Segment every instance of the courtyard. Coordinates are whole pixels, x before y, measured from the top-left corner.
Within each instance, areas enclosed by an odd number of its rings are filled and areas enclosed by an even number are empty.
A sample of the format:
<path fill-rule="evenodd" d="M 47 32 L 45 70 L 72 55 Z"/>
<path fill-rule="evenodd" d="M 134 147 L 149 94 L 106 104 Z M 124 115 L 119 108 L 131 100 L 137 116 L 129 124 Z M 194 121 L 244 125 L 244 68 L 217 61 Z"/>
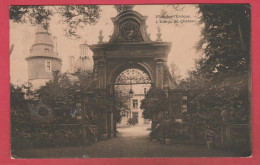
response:
<path fill-rule="evenodd" d="M 149 125 L 145 125 L 143 126 L 135 126 L 124 128 L 119 128 L 118 131 L 119 132 L 117 137 L 112 138 L 105 140 L 96 142 L 96 143 L 84 146 L 78 146 L 50 148 L 43 148 L 23 150 L 17 151 L 17 158 L 140 158 L 163 157 L 229 157 L 240 156 L 240 154 L 235 152 L 219 150 L 209 150 L 206 145 L 174 144 L 165 144 L 159 141 L 153 141 L 149 136 Z"/>

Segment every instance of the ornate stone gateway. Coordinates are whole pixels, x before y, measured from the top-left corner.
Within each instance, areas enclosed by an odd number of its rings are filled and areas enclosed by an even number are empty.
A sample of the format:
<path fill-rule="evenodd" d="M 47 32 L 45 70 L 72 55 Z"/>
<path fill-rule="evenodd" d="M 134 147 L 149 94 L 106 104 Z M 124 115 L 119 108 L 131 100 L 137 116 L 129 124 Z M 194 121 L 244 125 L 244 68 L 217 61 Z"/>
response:
<path fill-rule="evenodd" d="M 99 35 L 99 43 L 90 46 L 90 48 L 93 52 L 94 66 L 94 77 L 92 85 L 88 88 L 86 93 L 83 98 L 83 112 L 87 111 L 84 105 L 90 97 L 87 93 L 93 89 L 105 89 L 108 94 L 113 94 L 114 85 L 116 85 L 116 79 L 121 73 L 128 69 L 139 69 L 148 75 L 152 86 L 163 89 L 166 93 L 172 94 L 177 87 L 176 83 L 171 76 L 167 66 L 168 53 L 170 52 L 171 46 L 171 42 L 163 42 L 161 39 L 160 29 L 158 29 L 158 37 L 156 41 L 152 41 L 146 31 L 147 27 L 146 22 L 147 17 L 129 8 L 127 10 L 120 13 L 112 19 L 114 26 L 114 31 L 109 41 L 110 42 L 103 42 L 102 30 Z M 104 121 L 101 132 L 110 136 L 114 134 L 114 129 L 113 114 L 110 109 L 103 114 L 102 121 Z M 172 100 L 174 97 L 170 97 Z"/>

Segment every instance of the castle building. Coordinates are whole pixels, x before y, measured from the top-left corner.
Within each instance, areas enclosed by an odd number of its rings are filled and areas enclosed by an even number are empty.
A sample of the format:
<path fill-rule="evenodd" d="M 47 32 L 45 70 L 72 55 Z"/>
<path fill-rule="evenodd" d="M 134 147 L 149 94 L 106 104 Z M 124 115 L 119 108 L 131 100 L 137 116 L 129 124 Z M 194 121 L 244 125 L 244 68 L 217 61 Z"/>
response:
<path fill-rule="evenodd" d="M 88 45 L 85 41 L 85 43 L 79 45 L 79 46 L 80 53 L 78 57 L 73 56 L 69 56 L 69 72 L 72 73 L 73 73 L 79 70 L 82 71 L 92 71 L 93 69 L 93 62 L 91 52 L 89 49 Z"/>
<path fill-rule="evenodd" d="M 30 54 L 26 59 L 28 63 L 28 81 L 32 84 L 33 90 L 37 89 L 42 86 L 46 84 L 45 83 L 53 78 L 53 72 L 56 71 L 61 71 L 62 61 L 60 57 L 58 56 L 57 47 L 57 37 L 52 37 L 51 33 L 46 29 L 41 26 L 43 25 L 37 25 L 36 28 L 35 39 L 33 44 L 30 50 Z"/>

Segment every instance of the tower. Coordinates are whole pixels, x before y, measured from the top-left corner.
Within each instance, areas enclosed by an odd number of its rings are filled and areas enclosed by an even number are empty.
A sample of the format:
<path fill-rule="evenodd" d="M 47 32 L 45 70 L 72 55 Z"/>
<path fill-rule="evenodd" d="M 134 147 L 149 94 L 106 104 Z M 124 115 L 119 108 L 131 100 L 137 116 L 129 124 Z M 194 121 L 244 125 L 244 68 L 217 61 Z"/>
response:
<path fill-rule="evenodd" d="M 93 66 L 93 61 L 90 56 L 89 46 L 85 40 L 85 43 L 79 45 L 80 49 L 80 56 L 78 61 L 78 65 L 80 68 L 80 70 L 84 71 L 88 70 L 92 70 Z"/>
<path fill-rule="evenodd" d="M 69 67 L 68 72 L 71 73 L 78 71 L 92 71 L 93 69 L 93 65 L 92 54 L 90 50 L 89 51 L 89 46 L 86 41 L 84 43 L 79 45 L 80 51 L 79 56 L 69 56 Z"/>
<path fill-rule="evenodd" d="M 58 57 L 57 48 L 57 39 L 58 38 L 54 37 L 54 42 L 51 33 L 46 29 L 41 26 L 43 25 L 37 25 L 36 27 L 35 40 L 30 50 L 30 54 L 26 59 L 28 63 L 28 81 L 32 83 L 33 89 L 37 89 L 41 86 L 45 85 L 45 83 L 53 78 L 53 71 L 61 71 L 62 60 Z"/>

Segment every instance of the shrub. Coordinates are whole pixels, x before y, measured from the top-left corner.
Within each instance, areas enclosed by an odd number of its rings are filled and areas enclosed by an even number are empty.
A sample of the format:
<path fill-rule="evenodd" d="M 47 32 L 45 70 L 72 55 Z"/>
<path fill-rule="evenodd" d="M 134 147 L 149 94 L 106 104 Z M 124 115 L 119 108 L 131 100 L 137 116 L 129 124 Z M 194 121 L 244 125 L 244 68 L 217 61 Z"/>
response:
<path fill-rule="evenodd" d="M 158 88 L 151 87 L 145 96 L 145 99 L 142 100 L 141 105 L 141 109 L 144 109 L 143 114 L 145 119 L 152 119 L 152 115 L 161 111 L 167 110 L 168 108 L 168 101 L 167 97 L 165 93 L 162 89 Z"/>
<path fill-rule="evenodd" d="M 128 120 L 128 124 L 133 125 L 137 124 L 138 122 L 137 118 L 129 118 Z"/>

